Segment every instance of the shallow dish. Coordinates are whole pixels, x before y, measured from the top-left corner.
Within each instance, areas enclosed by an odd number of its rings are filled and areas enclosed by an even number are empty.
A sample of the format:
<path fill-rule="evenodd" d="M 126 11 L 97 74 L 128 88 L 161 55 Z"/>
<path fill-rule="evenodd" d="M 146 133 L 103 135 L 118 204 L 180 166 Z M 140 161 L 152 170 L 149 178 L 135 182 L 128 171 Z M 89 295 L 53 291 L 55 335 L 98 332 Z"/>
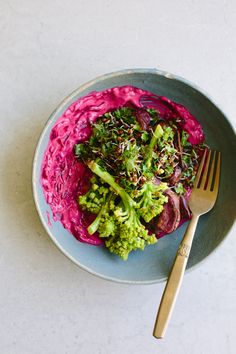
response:
<path fill-rule="evenodd" d="M 44 197 L 41 182 L 41 166 L 45 150 L 48 144 L 50 132 L 56 121 L 71 104 L 80 97 L 85 95 L 92 91 L 99 91 L 115 86 L 132 85 L 150 91 L 159 95 L 163 95 L 187 107 L 194 116 L 198 119 L 204 130 L 207 143 L 211 148 L 222 151 L 222 170 L 219 196 L 215 208 L 209 213 L 201 217 L 195 237 L 187 269 L 192 268 L 211 254 L 226 236 L 234 221 L 235 214 L 236 187 L 234 182 L 235 170 L 234 158 L 236 154 L 236 141 L 234 132 L 226 117 L 206 93 L 188 81 L 172 74 L 154 69 L 131 69 L 107 74 L 97 78 L 83 85 L 66 98 L 51 115 L 40 137 L 36 150 L 33 165 L 33 191 L 35 202 L 39 215 L 44 227 L 54 242 L 65 255 L 82 268 L 97 276 L 114 281 L 130 283 L 151 283 L 163 281 L 167 278 L 179 243 L 187 225 L 185 224 L 173 233 L 159 240 L 156 245 L 147 247 L 144 251 L 132 252 L 127 261 L 123 261 L 116 256 L 111 254 L 104 248 L 81 243 L 63 227 L 59 221 L 53 221 L 51 210 Z M 47 222 L 50 217 L 51 223 Z"/>

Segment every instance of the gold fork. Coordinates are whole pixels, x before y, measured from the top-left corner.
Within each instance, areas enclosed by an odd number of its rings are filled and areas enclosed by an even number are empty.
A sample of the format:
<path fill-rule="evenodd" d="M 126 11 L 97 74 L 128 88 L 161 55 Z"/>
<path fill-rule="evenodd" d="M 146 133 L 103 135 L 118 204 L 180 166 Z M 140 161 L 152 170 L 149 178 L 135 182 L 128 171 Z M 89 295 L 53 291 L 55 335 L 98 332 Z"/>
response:
<path fill-rule="evenodd" d="M 189 201 L 189 206 L 192 213 L 192 218 L 178 249 L 176 257 L 170 274 L 163 294 L 159 308 L 153 333 L 153 336 L 157 338 L 163 338 L 165 334 L 169 320 L 171 316 L 174 306 L 183 278 L 190 252 L 194 235 L 197 225 L 200 216 L 206 213 L 212 209 L 216 201 L 218 191 L 220 175 L 220 151 L 217 155 L 216 151 L 212 154 L 210 150 L 209 151 L 205 150 L 204 154 L 199 167 L 194 183 L 193 189 Z M 213 155 L 212 162 L 211 159 L 211 155 Z"/>

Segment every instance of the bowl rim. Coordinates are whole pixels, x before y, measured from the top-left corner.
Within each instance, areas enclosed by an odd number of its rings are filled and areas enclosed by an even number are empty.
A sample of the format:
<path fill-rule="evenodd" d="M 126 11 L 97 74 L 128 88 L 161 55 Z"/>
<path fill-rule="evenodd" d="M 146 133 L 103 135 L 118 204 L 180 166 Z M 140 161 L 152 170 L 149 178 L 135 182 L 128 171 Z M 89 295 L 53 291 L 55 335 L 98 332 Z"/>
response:
<path fill-rule="evenodd" d="M 160 283 L 166 281 L 167 277 L 151 280 L 127 280 L 104 275 L 104 274 L 97 272 L 90 268 L 82 264 L 63 248 L 50 230 L 46 222 L 42 212 L 39 206 L 38 195 L 36 186 L 37 176 L 36 169 L 37 171 L 37 162 L 39 159 L 40 149 L 41 143 L 48 128 L 57 113 L 64 107 L 66 107 L 73 97 L 77 95 L 94 84 L 109 78 L 124 75 L 137 73 L 146 74 L 156 74 L 156 75 L 182 82 L 200 93 L 208 99 L 220 112 L 224 117 L 231 128 L 234 132 L 233 126 L 220 105 L 203 89 L 191 81 L 180 76 L 160 69 L 152 68 L 133 68 L 131 69 L 125 69 L 107 73 L 99 76 L 81 85 L 76 89 L 74 90 L 61 101 L 56 108 L 50 115 L 43 128 L 36 145 L 32 166 L 32 192 L 35 205 L 37 211 L 42 224 L 45 230 L 53 242 L 62 253 L 65 256 L 82 269 L 93 275 L 106 280 L 118 283 L 142 285 Z M 197 268 L 211 256 L 213 255 L 218 248 L 230 233 L 234 224 L 233 222 L 226 235 L 208 255 L 194 265 L 186 269 L 187 273 Z"/>

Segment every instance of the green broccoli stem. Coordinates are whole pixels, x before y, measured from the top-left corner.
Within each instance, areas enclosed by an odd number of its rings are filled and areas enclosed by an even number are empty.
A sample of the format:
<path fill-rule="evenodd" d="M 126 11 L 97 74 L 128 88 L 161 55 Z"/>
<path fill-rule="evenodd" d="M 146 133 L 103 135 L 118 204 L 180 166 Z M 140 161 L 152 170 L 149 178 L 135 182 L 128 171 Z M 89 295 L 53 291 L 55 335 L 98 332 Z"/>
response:
<path fill-rule="evenodd" d="M 97 230 L 99 226 L 103 212 L 103 208 L 102 207 L 100 211 L 97 215 L 95 219 L 89 226 L 87 229 L 87 230 L 90 235 L 94 234 Z"/>
<path fill-rule="evenodd" d="M 152 153 L 154 148 L 156 144 L 158 139 L 162 136 L 164 132 L 161 125 L 159 124 L 158 124 L 155 129 L 152 137 L 148 147 L 146 157 L 145 159 L 145 163 L 148 169 L 151 167 L 152 157 Z"/>
<path fill-rule="evenodd" d="M 113 189 L 121 198 L 126 209 L 130 210 L 130 207 L 135 205 L 135 203 L 132 198 L 128 195 L 124 189 L 115 182 L 114 177 L 104 170 L 94 161 L 89 161 L 87 164 L 91 171 L 97 175 L 105 182 L 110 185 Z"/>
<path fill-rule="evenodd" d="M 102 207 L 97 215 L 95 219 L 89 226 L 87 229 L 87 230 L 91 236 L 93 234 L 98 230 L 102 215 L 106 213 L 108 209 L 108 206 L 112 196 L 112 193 L 110 193 L 107 198 L 104 205 Z"/>

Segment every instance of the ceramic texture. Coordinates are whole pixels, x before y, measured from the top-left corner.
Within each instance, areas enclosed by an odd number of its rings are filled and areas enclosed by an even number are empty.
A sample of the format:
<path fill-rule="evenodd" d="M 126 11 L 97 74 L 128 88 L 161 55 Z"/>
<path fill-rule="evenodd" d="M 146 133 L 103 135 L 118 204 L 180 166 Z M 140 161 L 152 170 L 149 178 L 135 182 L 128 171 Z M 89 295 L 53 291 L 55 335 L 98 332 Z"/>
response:
<path fill-rule="evenodd" d="M 207 214 L 201 217 L 194 240 L 187 268 L 191 269 L 213 252 L 226 236 L 234 221 L 235 211 L 236 189 L 234 179 L 236 172 L 236 167 L 233 162 L 236 155 L 236 142 L 234 131 L 223 113 L 204 92 L 194 85 L 186 80 L 174 75 L 154 69 L 133 69 L 113 73 L 102 76 L 83 85 L 62 102 L 52 114 L 42 133 L 36 150 L 33 167 L 33 190 L 36 206 L 43 225 L 51 238 L 64 254 L 79 266 L 93 274 L 109 280 L 131 283 L 153 283 L 165 280 L 168 275 L 180 241 L 186 228 L 186 223 L 173 233 L 159 240 L 156 245 L 148 247 L 143 251 L 132 252 L 126 262 L 111 254 L 103 247 L 93 246 L 79 242 L 65 229 L 59 221 L 53 222 L 51 210 L 44 197 L 40 179 L 42 159 L 49 140 L 50 132 L 56 121 L 71 104 L 72 102 L 94 90 L 99 91 L 115 86 L 132 85 L 150 91 L 159 95 L 164 95 L 186 106 L 190 111 L 200 122 L 206 135 L 206 140 L 209 146 L 222 152 L 222 169 L 219 196 L 214 209 Z M 50 213 L 51 227 L 48 223 L 47 213 Z"/>

